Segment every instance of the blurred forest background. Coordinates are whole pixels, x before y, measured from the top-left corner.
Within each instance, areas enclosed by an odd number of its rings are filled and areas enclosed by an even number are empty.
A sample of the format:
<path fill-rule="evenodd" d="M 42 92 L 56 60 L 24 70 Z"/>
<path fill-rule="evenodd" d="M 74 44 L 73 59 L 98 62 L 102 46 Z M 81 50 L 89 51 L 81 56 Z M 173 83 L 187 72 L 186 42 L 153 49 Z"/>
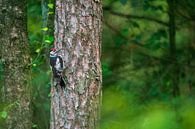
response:
<path fill-rule="evenodd" d="M 101 129 L 195 129 L 195 80 L 194 76 L 195 72 L 195 0 L 178 0 L 173 4 L 165 0 L 103 0 L 103 34 L 102 52 L 103 86 L 103 97 L 100 126 Z M 28 0 L 28 27 L 30 48 L 32 59 L 32 70 L 33 102 L 32 106 L 33 110 L 33 129 L 48 129 L 50 119 L 50 80 L 51 72 L 48 63 L 48 54 L 54 40 L 53 35 L 54 0 Z M 6 117 L 6 111 L 1 105 L 0 120 L 1 125 Z M 0 73 L 2 68 L 0 64 Z"/>

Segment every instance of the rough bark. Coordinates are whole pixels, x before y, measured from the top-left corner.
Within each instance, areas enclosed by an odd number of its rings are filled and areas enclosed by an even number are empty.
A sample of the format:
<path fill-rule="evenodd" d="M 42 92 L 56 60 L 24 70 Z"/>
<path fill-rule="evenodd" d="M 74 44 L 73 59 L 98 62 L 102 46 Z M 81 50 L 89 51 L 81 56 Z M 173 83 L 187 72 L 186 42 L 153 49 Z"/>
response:
<path fill-rule="evenodd" d="M 1 49 L 0 54 L 0 59 L 3 65 L 3 80 L 1 88 L 2 95 L 1 98 L 4 103 L 6 103 L 6 107 L 5 109 L 8 113 L 6 120 L 6 129 L 31 129 L 31 121 L 30 98 L 30 89 L 29 85 L 30 81 L 30 70 L 28 66 L 30 59 L 28 51 L 27 36 L 27 12 L 26 8 L 27 4 L 26 0 L 0 0 L 0 45 Z"/>
<path fill-rule="evenodd" d="M 100 53 L 101 35 L 102 13 L 101 0 L 56 0 L 55 21 L 55 49 L 60 50 L 58 54 L 62 56 L 65 64 L 64 76 L 66 79 L 66 86 L 64 89 L 59 86 L 52 86 L 51 91 L 51 129 L 92 129 L 97 128 L 98 124 L 100 110 L 101 98 L 101 82 L 102 78 L 101 74 Z"/>

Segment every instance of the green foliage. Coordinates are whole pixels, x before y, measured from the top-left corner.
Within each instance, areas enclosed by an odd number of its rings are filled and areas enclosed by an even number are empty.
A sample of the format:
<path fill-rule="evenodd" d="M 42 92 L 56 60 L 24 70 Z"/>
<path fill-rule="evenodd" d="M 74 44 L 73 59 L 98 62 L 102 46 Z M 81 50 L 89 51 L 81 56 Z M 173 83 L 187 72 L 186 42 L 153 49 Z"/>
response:
<path fill-rule="evenodd" d="M 47 27 L 45 27 L 40 30 L 47 31 L 48 31 L 48 28 Z"/>
<path fill-rule="evenodd" d="M 38 53 L 42 50 L 39 48 L 37 50 L 36 48 L 36 53 Z"/>
<path fill-rule="evenodd" d="M 167 33 L 165 30 L 161 29 L 157 30 L 157 32 L 154 32 L 151 36 L 146 42 L 146 46 L 149 48 L 154 50 L 159 49 L 162 47 L 164 48 L 168 48 Z"/>
<path fill-rule="evenodd" d="M 8 114 L 6 111 L 2 111 L 1 113 L 0 111 L 1 117 L 1 118 L 6 119 Z"/>
<path fill-rule="evenodd" d="M 54 12 L 48 12 L 48 15 L 50 15 L 54 14 Z"/>
<path fill-rule="evenodd" d="M 104 78 L 105 76 L 105 78 L 111 75 L 112 73 L 112 72 L 109 68 L 108 64 L 106 63 L 102 63 L 102 68 L 103 74 L 102 72 L 103 76 Z"/>
<path fill-rule="evenodd" d="M 144 2 L 148 1 L 146 0 L 131 0 L 131 6 L 135 8 L 140 7 L 142 7 Z"/>
<path fill-rule="evenodd" d="M 140 122 L 141 129 L 169 129 L 176 128 L 176 119 L 174 115 L 174 111 L 170 111 L 166 109 L 162 109 L 164 108 L 160 109 L 150 109 L 150 111 L 145 114 Z"/>
<path fill-rule="evenodd" d="M 53 9 L 54 5 L 51 3 L 49 3 L 48 6 L 50 9 Z"/>
<path fill-rule="evenodd" d="M 49 44 L 49 45 L 53 44 L 54 40 L 54 37 L 52 36 L 46 35 L 45 39 L 45 43 Z"/>
<path fill-rule="evenodd" d="M 128 0 L 120 0 L 121 4 L 125 5 L 126 4 Z"/>
<path fill-rule="evenodd" d="M 194 0 L 177 0 L 176 10 L 176 21 L 177 27 L 176 46 L 177 48 L 176 53 L 179 69 L 178 74 L 181 95 L 181 99 L 173 99 L 172 91 L 173 84 L 171 79 L 174 68 L 174 63 L 170 57 L 169 50 L 170 46 L 168 32 L 168 26 L 158 24 L 150 20 L 146 20 L 147 17 L 163 21 L 167 23 L 169 18 L 167 13 L 168 7 L 166 0 L 103 0 L 103 7 L 109 7 L 112 11 L 130 15 L 143 17 L 141 18 L 128 18 L 112 14 L 108 11 L 104 10 L 104 20 L 103 29 L 102 60 L 103 88 L 103 102 L 101 116 L 101 129 L 195 129 L 194 121 L 195 117 L 194 102 L 190 101 L 194 99 L 194 87 L 195 81 L 193 77 L 195 72 L 193 67 L 195 63 L 194 58 L 194 28 L 194 14 L 195 4 Z M 54 41 L 53 32 L 53 26 L 49 25 L 43 26 L 41 5 L 41 1 L 35 0 L 28 0 L 28 21 L 29 43 L 32 60 L 32 85 L 33 93 L 32 97 L 33 119 L 32 129 L 45 129 L 49 128 L 50 105 L 50 80 L 51 72 L 48 65 L 48 52 Z M 0 124 L 3 125 L 5 119 L 8 117 L 10 108 L 19 106 L 19 103 L 17 103 L 2 106 L 0 114 Z M 48 9 L 47 16 L 54 16 L 54 5 L 52 0 L 47 5 Z M 0 59 L 0 80 L 2 80 L 3 68 L 3 63 Z"/>
<path fill-rule="evenodd" d="M 195 56 L 194 52 L 194 39 L 191 33 L 194 33 L 194 27 L 191 25 L 194 24 L 194 20 L 190 20 L 192 24 L 185 21 L 186 18 L 190 19 L 194 9 L 194 2 L 190 1 L 176 1 L 176 22 L 177 26 L 176 31 L 176 53 L 179 70 L 173 75 L 176 66 L 174 61 L 172 59 L 172 55 L 170 55 L 169 30 L 168 26 L 157 24 L 150 20 L 145 20 L 148 18 L 154 18 L 167 23 L 169 18 L 167 13 L 168 9 L 167 0 L 131 0 L 129 1 L 118 1 L 110 3 L 104 3 L 106 7 L 110 7 L 113 12 L 119 12 L 122 14 L 129 14 L 133 17 L 126 18 L 128 16 L 116 15 L 105 10 L 104 17 L 105 20 L 109 21 L 103 31 L 103 56 L 102 60 L 103 64 L 103 80 L 104 84 L 101 129 L 165 129 L 194 129 L 195 127 L 192 121 L 194 121 L 194 109 L 194 103 L 188 100 L 194 99 L 194 81 L 192 70 L 194 73 L 193 65 L 195 62 L 193 58 Z M 179 78 L 178 84 L 180 89 L 181 98 L 173 98 L 173 89 L 174 85 L 172 80 L 174 75 Z M 141 19 L 137 19 L 132 16 L 143 16 Z"/>
<path fill-rule="evenodd" d="M 2 87 L 3 78 L 4 66 L 5 60 L 4 59 L 0 59 L 0 88 L 2 88 L 1 85 Z"/>
<path fill-rule="evenodd" d="M 33 123 L 32 126 L 33 129 L 39 128 L 38 127 L 38 125 Z"/>
<path fill-rule="evenodd" d="M 47 128 L 49 124 L 49 118 L 48 120 L 50 113 L 50 96 L 47 95 L 50 94 L 50 72 L 44 71 L 42 70 L 44 69 L 40 67 L 42 66 L 37 66 L 35 70 L 34 68 L 34 76 L 32 81 L 33 89 L 33 108 L 33 123 L 34 123 L 32 128 L 38 129 Z M 43 65 L 42 67 L 44 67 Z"/>
<path fill-rule="evenodd" d="M 175 105 L 169 101 L 165 102 L 157 100 L 155 100 L 151 102 L 143 103 L 139 103 L 132 95 L 132 94 L 127 91 L 123 89 L 117 90 L 115 85 L 103 91 L 103 96 L 107 96 L 103 98 L 102 114 L 101 125 L 101 129 L 111 129 L 109 128 L 116 129 L 170 129 L 194 129 L 195 125 L 194 124 L 194 119 L 195 107 L 194 102 L 190 102 L 187 98 L 180 100 L 180 102 L 185 104 L 186 105 L 181 105 L 178 107 L 176 112 Z M 177 122 L 181 120 L 183 121 L 181 122 Z"/>
<path fill-rule="evenodd" d="M 52 26 L 49 22 L 49 21 L 54 14 L 54 2 L 53 0 L 49 0 L 49 3 L 46 4 L 48 8 L 47 10 L 46 17 L 48 17 L 47 26 L 43 26 L 43 22 L 45 22 L 42 18 L 41 1 L 34 0 L 30 0 L 29 2 L 28 0 L 28 21 L 29 41 L 30 49 L 32 60 L 31 62 L 32 66 L 32 97 L 32 101 L 33 117 L 32 122 L 33 120 L 32 128 L 35 129 L 44 129 L 49 128 L 49 124 L 50 110 L 50 79 L 51 73 L 48 62 L 49 48 L 53 45 L 54 39 L 53 34 L 53 30 Z"/>

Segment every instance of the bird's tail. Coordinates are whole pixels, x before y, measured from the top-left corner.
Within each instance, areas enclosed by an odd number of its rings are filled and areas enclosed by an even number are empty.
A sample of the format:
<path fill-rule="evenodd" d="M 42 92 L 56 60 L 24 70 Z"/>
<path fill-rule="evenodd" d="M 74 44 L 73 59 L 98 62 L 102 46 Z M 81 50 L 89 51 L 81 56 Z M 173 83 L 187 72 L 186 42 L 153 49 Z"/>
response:
<path fill-rule="evenodd" d="M 65 88 L 66 84 L 66 82 L 64 78 L 62 76 L 60 79 L 60 84 L 61 88 Z"/>

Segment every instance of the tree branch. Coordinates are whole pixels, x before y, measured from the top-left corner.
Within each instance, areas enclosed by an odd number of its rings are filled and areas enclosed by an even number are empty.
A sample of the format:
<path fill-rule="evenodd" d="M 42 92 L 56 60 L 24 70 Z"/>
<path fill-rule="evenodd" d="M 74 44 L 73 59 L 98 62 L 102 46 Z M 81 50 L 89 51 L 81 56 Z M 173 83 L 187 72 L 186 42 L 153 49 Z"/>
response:
<path fill-rule="evenodd" d="M 129 42 L 130 42 L 137 46 L 144 47 L 144 45 L 143 44 L 139 42 L 140 43 L 136 43 L 132 40 L 127 37 L 123 36 L 120 32 L 120 31 L 115 28 L 105 20 L 104 21 L 105 25 L 112 30 L 115 34 Z"/>
<path fill-rule="evenodd" d="M 115 12 L 111 10 L 110 9 L 110 8 L 105 7 L 103 8 L 105 11 L 109 11 L 112 15 L 123 17 L 129 19 L 138 19 L 150 21 L 163 25 L 167 27 L 170 25 L 167 23 L 167 22 L 159 20 L 155 18 L 146 16 L 141 16 L 130 14 L 125 14 L 117 12 Z"/>
<path fill-rule="evenodd" d="M 172 62 L 172 60 L 160 57 L 155 56 L 152 51 L 152 50 L 149 49 L 143 46 L 145 45 L 142 43 L 136 43 L 132 40 L 127 37 L 123 36 L 120 32 L 106 21 L 104 20 L 105 25 L 115 33 L 115 34 L 124 39 L 128 42 L 130 42 L 137 47 L 139 53 L 143 55 L 147 56 L 154 59 L 168 62 Z M 123 50 L 127 50 L 128 52 L 128 49 L 127 48 L 123 48 Z"/>

